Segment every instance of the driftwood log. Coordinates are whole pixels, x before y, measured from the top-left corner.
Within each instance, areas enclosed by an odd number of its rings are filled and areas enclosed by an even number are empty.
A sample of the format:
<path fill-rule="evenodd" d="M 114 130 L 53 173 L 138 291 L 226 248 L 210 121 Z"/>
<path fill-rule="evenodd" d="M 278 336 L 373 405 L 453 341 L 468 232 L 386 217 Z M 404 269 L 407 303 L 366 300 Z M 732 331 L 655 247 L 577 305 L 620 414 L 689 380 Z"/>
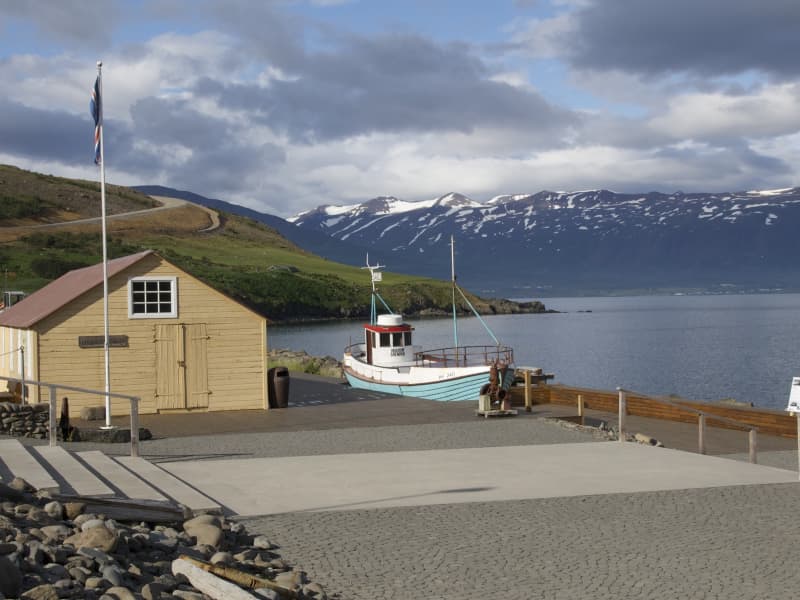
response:
<path fill-rule="evenodd" d="M 173 562 L 173 573 L 176 573 L 176 563 L 184 563 L 207 574 L 215 575 L 249 589 L 267 588 L 277 592 L 283 596 L 295 600 L 303 597 L 297 592 L 277 584 L 269 579 L 261 578 L 228 566 L 212 564 L 183 555 Z M 205 593 L 208 593 L 196 584 L 187 573 L 183 572 L 194 586 Z M 211 596 L 215 598 L 234 598 L 231 596 Z M 249 593 L 246 598 L 254 598 Z M 179 564 L 179 568 L 183 569 L 185 567 Z"/>
<path fill-rule="evenodd" d="M 182 574 L 187 578 L 193 587 L 215 600 L 256 600 L 256 597 L 235 584 L 220 578 L 206 571 L 183 558 L 177 558 L 172 563 L 172 571 L 174 575 Z"/>

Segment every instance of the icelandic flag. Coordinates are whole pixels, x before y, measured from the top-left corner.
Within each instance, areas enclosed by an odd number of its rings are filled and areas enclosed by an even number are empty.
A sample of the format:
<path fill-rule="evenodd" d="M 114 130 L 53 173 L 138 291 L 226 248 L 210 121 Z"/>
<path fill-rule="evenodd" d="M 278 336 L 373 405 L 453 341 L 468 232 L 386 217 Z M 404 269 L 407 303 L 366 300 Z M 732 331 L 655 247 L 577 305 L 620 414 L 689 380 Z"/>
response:
<path fill-rule="evenodd" d="M 95 125 L 94 138 L 95 158 L 94 160 L 95 164 L 100 165 L 101 161 L 100 134 L 102 107 L 101 107 L 100 84 L 100 80 L 98 75 L 91 93 L 90 108 L 90 113 L 94 120 Z"/>

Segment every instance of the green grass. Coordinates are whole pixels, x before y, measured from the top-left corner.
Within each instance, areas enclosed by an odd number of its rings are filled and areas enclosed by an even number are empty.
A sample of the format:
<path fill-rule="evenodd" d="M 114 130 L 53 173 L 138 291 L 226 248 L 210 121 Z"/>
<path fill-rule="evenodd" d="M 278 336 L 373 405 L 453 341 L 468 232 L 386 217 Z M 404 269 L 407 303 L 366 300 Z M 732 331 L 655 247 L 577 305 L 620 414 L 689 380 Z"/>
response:
<path fill-rule="evenodd" d="M 222 227 L 210 233 L 200 232 L 207 224 L 208 216 L 200 208 L 192 207 L 157 212 L 129 221 L 110 221 L 109 259 L 151 248 L 177 266 L 273 320 L 298 320 L 363 317 L 369 315 L 370 293 L 369 273 L 364 269 L 329 261 L 301 249 L 267 226 L 252 220 L 228 214 L 221 214 Z M 27 229 L 16 235 L 3 231 L 3 225 L 17 225 L 15 215 L 25 214 L 35 222 L 64 221 L 52 217 L 58 211 L 68 214 L 80 207 L 80 217 L 99 214 L 99 195 L 96 183 L 62 179 L 0 165 L 0 197 L 14 198 L 6 217 L 0 216 L 0 271 L 0 277 L 8 272 L 8 279 L 0 279 L 7 288 L 31 292 L 71 269 L 98 263 L 103 258 L 99 225 L 71 225 L 67 228 Z M 410 314 L 425 310 L 450 311 L 451 287 L 449 282 L 386 272 L 378 290 L 395 312 Z M 152 205 L 154 200 L 126 188 L 111 186 L 117 212 L 128 212 Z M 491 313 L 502 305 L 469 295 L 471 301 L 480 312 Z M 27 197 L 19 190 L 29 189 Z"/>

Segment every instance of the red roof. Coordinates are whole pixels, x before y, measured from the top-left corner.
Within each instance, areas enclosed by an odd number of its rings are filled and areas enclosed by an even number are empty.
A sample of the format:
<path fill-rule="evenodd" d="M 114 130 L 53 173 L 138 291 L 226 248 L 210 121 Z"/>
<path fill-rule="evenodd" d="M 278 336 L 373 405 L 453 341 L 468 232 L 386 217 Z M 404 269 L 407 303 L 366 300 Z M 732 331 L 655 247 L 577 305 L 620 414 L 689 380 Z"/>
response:
<path fill-rule="evenodd" d="M 9 326 L 17 328 L 28 328 L 52 314 L 70 302 L 97 286 L 103 284 L 103 266 L 101 262 L 95 265 L 70 271 L 11 307 L 0 314 L 0 325 Z M 150 249 L 142 252 L 108 261 L 107 268 L 109 278 L 126 269 L 149 255 L 154 254 Z"/>

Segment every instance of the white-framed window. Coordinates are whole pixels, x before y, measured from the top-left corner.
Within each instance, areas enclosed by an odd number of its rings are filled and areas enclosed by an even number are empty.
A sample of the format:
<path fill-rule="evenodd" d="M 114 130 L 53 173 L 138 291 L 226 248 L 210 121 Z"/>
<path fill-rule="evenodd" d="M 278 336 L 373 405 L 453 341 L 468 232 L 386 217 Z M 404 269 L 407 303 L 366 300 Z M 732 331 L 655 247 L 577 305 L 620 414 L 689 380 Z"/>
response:
<path fill-rule="evenodd" d="M 176 318 L 178 314 L 178 300 L 177 277 L 160 276 L 162 277 L 141 277 L 128 279 L 128 318 Z"/>

